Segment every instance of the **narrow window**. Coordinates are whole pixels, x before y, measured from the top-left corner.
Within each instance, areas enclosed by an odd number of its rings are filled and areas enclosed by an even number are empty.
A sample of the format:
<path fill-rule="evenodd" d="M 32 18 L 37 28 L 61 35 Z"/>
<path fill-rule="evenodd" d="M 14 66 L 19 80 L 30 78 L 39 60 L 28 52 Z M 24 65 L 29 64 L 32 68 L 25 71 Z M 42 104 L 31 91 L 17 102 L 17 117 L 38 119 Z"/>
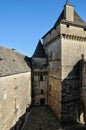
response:
<path fill-rule="evenodd" d="M 69 28 L 69 24 L 65 25 L 68 27 L 66 28 Z"/>
<path fill-rule="evenodd" d="M 50 53 L 50 60 L 52 60 L 52 50 Z"/>
<path fill-rule="evenodd" d="M 43 94 L 43 89 L 41 89 L 41 94 Z"/>
<path fill-rule="evenodd" d="M 43 98 L 41 99 L 40 100 L 40 105 L 44 105 L 45 103 L 45 99 Z"/>
<path fill-rule="evenodd" d="M 84 54 L 82 54 L 81 57 L 82 60 L 84 60 Z"/>
<path fill-rule="evenodd" d="M 84 31 L 86 31 L 86 28 L 84 28 Z"/>
<path fill-rule="evenodd" d="M 2 61 L 2 58 L 0 58 L 0 61 Z"/>
<path fill-rule="evenodd" d="M 41 72 L 40 76 L 40 80 L 43 81 L 43 74 Z"/>
<path fill-rule="evenodd" d="M 51 91 L 51 85 L 49 85 L 49 91 Z"/>

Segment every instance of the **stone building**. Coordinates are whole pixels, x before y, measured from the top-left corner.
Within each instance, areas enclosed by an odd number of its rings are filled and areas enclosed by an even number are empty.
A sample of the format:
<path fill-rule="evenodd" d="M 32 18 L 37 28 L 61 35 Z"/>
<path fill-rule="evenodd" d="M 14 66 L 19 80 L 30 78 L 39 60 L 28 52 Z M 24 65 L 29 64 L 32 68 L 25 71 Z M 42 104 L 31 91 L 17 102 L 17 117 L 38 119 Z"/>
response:
<path fill-rule="evenodd" d="M 62 12 L 53 27 L 42 37 L 43 41 L 43 47 L 45 51 L 47 58 L 47 63 L 48 61 L 47 68 L 47 81 L 45 85 L 47 88 L 47 103 L 57 116 L 60 121 L 63 122 L 82 121 L 82 123 L 85 119 L 84 120 L 85 112 L 85 107 L 83 102 L 82 93 L 83 89 L 82 84 L 82 67 L 83 67 L 81 62 L 82 60 L 83 55 L 85 60 L 86 58 L 86 24 L 82 19 L 76 12 L 74 9 L 74 6 L 70 5 L 71 4 L 66 3 Z M 33 87 L 35 95 L 36 94 L 35 98 L 40 93 L 41 95 L 40 86 L 41 85 L 38 85 L 40 74 L 37 74 L 37 72 L 31 76 L 35 78 L 35 81 L 33 78 L 33 83 L 35 83 L 35 87 Z M 43 57 L 40 57 L 42 51 L 39 48 L 40 54 L 39 52 L 36 58 L 35 56 L 35 60 L 34 64 L 41 65 L 47 64 L 43 62 Z M 39 71 L 43 71 L 44 70 L 39 67 Z M 85 74 L 84 72 L 83 80 L 84 80 Z M 33 54 L 32 61 L 34 57 L 34 55 Z M 33 66 L 33 71 L 35 70 Z M 39 100 L 37 103 L 40 102 Z M 36 55 L 36 50 L 35 53 Z M 83 84 L 85 83 L 84 81 Z M 81 116 L 84 115 L 83 117 Z"/>
<path fill-rule="evenodd" d="M 28 57 L 21 54 L 13 50 L 8 49 L 0 46 L 0 130 L 8 130 L 18 121 L 19 117 L 24 114 L 27 108 L 31 105 L 33 106 L 48 105 L 56 115 L 60 122 L 71 122 L 78 121 L 86 123 L 86 104 L 85 100 L 86 94 L 86 23 L 82 19 L 76 12 L 73 6 L 67 3 L 66 3 L 62 12 L 53 27 L 42 37 L 43 41 L 43 45 L 40 40 L 33 55 L 30 59 Z"/>
<path fill-rule="evenodd" d="M 52 29 L 43 36 L 43 45 L 45 49 L 45 51 L 48 57 L 49 71 L 49 76 L 48 95 L 48 103 L 49 105 L 56 114 L 61 121 L 63 122 L 72 121 L 76 121 L 78 117 L 79 113 L 79 109 L 81 97 L 81 87 L 80 65 L 80 61 L 83 54 L 85 59 L 86 59 L 86 24 L 81 18 L 75 11 L 73 6 L 67 3 L 64 7 L 64 8 L 61 14 L 57 20 L 55 24 Z"/>
<path fill-rule="evenodd" d="M 32 104 L 36 106 L 38 105 L 42 105 L 47 104 L 47 99 L 48 101 L 47 96 L 47 91 L 48 79 L 47 64 L 47 58 L 42 44 L 41 41 L 39 41 L 35 51 L 32 57 Z"/>
<path fill-rule="evenodd" d="M 12 50 L 5 48 L 1 46 L 0 47 L 0 130 L 8 130 L 14 126 L 19 119 L 26 111 L 27 107 L 29 107 L 31 103 L 31 70 L 29 60 L 27 57 L 17 52 L 13 49 Z"/>

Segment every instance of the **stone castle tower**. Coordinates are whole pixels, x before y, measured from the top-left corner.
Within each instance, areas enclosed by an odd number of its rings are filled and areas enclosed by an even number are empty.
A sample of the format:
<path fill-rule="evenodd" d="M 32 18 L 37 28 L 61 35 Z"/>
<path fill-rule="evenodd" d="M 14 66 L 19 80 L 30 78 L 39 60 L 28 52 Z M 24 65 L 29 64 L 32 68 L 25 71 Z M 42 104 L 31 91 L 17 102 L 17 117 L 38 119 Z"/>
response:
<path fill-rule="evenodd" d="M 42 105 L 47 104 L 47 86 L 48 82 L 47 71 L 47 58 L 42 44 L 41 41 L 39 41 L 35 51 L 32 57 L 32 87 L 33 85 L 32 90 L 32 105 L 40 105 L 40 104 Z"/>
<path fill-rule="evenodd" d="M 81 57 L 84 57 L 84 61 L 86 58 L 86 24 L 79 15 L 75 11 L 73 6 L 67 3 L 66 3 L 63 10 L 61 14 L 52 28 L 42 37 L 43 41 L 43 47 L 41 43 L 38 43 L 38 45 L 32 58 L 33 81 L 33 95 L 36 94 L 34 99 L 34 95 L 33 97 L 33 101 L 35 98 L 35 104 L 48 104 L 57 116 L 58 118 L 61 122 L 74 121 L 80 120 L 81 116 L 80 115 L 85 112 L 85 104 L 83 100 L 85 94 L 82 95 L 83 89 L 83 81 L 86 81 L 82 77 L 86 78 L 85 77 L 85 73 L 82 74 L 83 66 L 81 60 L 82 62 Z M 45 92 L 45 96 L 44 94 L 44 90 Z M 44 52 L 45 49 L 45 54 Z"/>

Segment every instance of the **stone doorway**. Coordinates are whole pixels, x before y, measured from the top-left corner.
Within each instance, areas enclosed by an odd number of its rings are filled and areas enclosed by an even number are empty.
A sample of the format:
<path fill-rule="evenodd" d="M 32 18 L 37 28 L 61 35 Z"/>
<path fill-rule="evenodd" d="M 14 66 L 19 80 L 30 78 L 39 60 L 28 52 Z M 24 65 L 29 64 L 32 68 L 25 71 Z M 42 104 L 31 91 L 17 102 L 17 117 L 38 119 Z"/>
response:
<path fill-rule="evenodd" d="M 42 98 L 40 100 L 40 105 L 45 105 L 45 100 L 46 99 Z"/>

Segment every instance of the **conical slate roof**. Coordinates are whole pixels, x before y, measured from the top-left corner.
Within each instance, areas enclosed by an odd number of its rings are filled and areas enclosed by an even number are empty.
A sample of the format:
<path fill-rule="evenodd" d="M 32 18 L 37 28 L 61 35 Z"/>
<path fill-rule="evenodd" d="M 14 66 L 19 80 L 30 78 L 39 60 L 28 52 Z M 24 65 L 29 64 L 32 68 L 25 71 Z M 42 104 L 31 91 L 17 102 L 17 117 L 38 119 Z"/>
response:
<path fill-rule="evenodd" d="M 38 44 L 34 53 L 32 57 L 37 58 L 46 58 L 46 56 L 45 51 L 42 44 L 40 40 L 39 40 Z"/>

